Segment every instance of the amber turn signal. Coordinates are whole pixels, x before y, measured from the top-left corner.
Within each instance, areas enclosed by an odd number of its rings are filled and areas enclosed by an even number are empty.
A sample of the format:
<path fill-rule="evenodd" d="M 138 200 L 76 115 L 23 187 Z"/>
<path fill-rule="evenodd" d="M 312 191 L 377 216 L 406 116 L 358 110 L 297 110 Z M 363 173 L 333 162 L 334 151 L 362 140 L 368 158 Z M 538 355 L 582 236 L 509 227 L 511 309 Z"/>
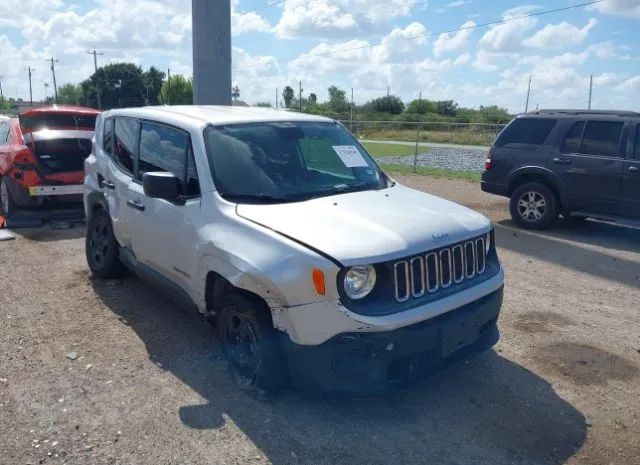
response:
<path fill-rule="evenodd" d="M 325 295 L 326 290 L 325 285 L 325 279 L 324 274 L 321 270 L 317 269 L 313 269 L 312 274 L 312 278 L 313 282 L 316 292 L 320 295 Z"/>

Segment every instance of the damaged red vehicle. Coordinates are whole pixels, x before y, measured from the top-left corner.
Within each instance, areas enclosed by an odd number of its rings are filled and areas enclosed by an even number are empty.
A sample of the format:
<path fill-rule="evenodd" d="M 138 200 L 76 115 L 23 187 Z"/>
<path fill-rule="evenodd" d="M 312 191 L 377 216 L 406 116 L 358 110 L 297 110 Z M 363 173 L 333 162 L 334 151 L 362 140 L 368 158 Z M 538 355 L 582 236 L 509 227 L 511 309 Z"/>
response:
<path fill-rule="evenodd" d="M 100 111 L 84 107 L 56 105 L 29 109 L 22 112 L 18 118 L 0 119 L 0 214 L 8 219 L 17 210 L 42 206 L 46 203 L 60 204 L 81 203 L 84 177 L 83 167 L 84 159 L 90 154 L 96 117 Z"/>

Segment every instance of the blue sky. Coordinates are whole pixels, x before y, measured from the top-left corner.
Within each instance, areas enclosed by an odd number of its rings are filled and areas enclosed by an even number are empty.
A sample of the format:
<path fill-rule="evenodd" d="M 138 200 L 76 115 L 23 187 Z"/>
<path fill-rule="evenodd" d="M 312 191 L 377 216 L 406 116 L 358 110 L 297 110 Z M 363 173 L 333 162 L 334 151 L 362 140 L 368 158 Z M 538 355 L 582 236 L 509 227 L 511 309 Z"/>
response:
<path fill-rule="evenodd" d="M 275 100 L 275 90 L 301 82 L 305 93 L 314 92 L 323 100 L 331 84 L 353 91 L 358 104 L 385 93 L 387 88 L 407 102 L 421 94 L 428 99 L 453 99 L 465 106 L 499 104 L 514 112 L 523 110 L 528 76 L 533 75 L 531 104 L 543 107 L 584 107 L 587 103 L 589 76 L 594 75 L 594 106 L 605 108 L 640 109 L 640 53 L 637 45 L 640 38 L 640 0 L 606 0 L 591 6 L 448 34 L 440 34 L 448 30 L 578 4 L 585 0 L 525 1 L 501 0 L 255 0 L 232 0 L 234 83 L 240 86 L 242 99 L 251 103 Z M 0 74 L 6 95 L 28 98 L 27 66 L 34 67 L 34 98 L 41 98 L 52 81 L 45 58 L 53 56 L 60 60 L 57 66 L 58 84 L 82 81 L 93 71 L 92 57 L 85 52 L 94 48 L 104 53 L 99 62 L 132 61 L 146 68 L 151 65 L 177 73 L 191 75 L 191 29 L 189 0 L 4 0 L 0 5 Z"/>

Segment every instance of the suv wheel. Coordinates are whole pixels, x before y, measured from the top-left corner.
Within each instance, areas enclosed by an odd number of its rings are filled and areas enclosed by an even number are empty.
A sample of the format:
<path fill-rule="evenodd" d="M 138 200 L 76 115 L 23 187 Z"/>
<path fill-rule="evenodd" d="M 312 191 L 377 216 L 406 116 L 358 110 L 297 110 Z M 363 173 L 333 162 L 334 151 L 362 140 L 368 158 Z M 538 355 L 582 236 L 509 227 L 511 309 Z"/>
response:
<path fill-rule="evenodd" d="M 121 276 L 124 271 L 124 266 L 118 257 L 119 251 L 119 247 L 114 235 L 110 218 L 104 210 L 100 209 L 92 215 L 87 227 L 86 239 L 85 246 L 87 263 L 93 275 L 102 278 L 115 278 Z"/>
<path fill-rule="evenodd" d="M 527 183 L 516 188 L 513 192 L 510 199 L 510 212 L 513 220 L 520 226 L 529 229 L 544 229 L 550 227 L 556 220 L 558 216 L 558 208 L 556 198 L 554 194 L 548 187 L 543 184 L 537 183 Z"/>
<path fill-rule="evenodd" d="M 17 204 L 11 195 L 8 185 L 8 180 L 3 176 L 0 180 L 0 212 L 5 218 L 5 220 L 9 218 L 9 216 L 13 214 L 17 208 Z"/>
<path fill-rule="evenodd" d="M 285 361 L 278 344 L 276 332 L 271 323 L 267 309 L 254 300 L 243 295 L 234 293 L 227 297 L 218 321 L 218 329 L 224 353 L 229 363 L 229 368 L 232 378 L 239 388 L 259 398 L 276 393 L 284 388 L 288 382 L 288 375 Z"/>

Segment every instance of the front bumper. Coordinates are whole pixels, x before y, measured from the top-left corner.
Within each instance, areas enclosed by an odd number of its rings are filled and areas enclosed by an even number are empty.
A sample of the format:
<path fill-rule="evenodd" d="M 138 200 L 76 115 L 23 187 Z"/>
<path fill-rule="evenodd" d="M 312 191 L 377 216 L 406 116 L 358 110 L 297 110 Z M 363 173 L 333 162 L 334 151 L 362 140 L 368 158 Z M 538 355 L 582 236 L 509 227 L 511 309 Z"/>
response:
<path fill-rule="evenodd" d="M 419 323 L 385 332 L 351 332 L 339 334 L 319 345 L 309 346 L 296 344 L 285 334 L 281 333 L 281 343 L 288 360 L 292 378 L 297 387 L 318 389 L 335 392 L 379 392 L 417 380 L 458 360 L 466 358 L 489 349 L 499 340 L 497 322 L 503 298 L 503 287 L 487 295 L 456 309 Z"/>

